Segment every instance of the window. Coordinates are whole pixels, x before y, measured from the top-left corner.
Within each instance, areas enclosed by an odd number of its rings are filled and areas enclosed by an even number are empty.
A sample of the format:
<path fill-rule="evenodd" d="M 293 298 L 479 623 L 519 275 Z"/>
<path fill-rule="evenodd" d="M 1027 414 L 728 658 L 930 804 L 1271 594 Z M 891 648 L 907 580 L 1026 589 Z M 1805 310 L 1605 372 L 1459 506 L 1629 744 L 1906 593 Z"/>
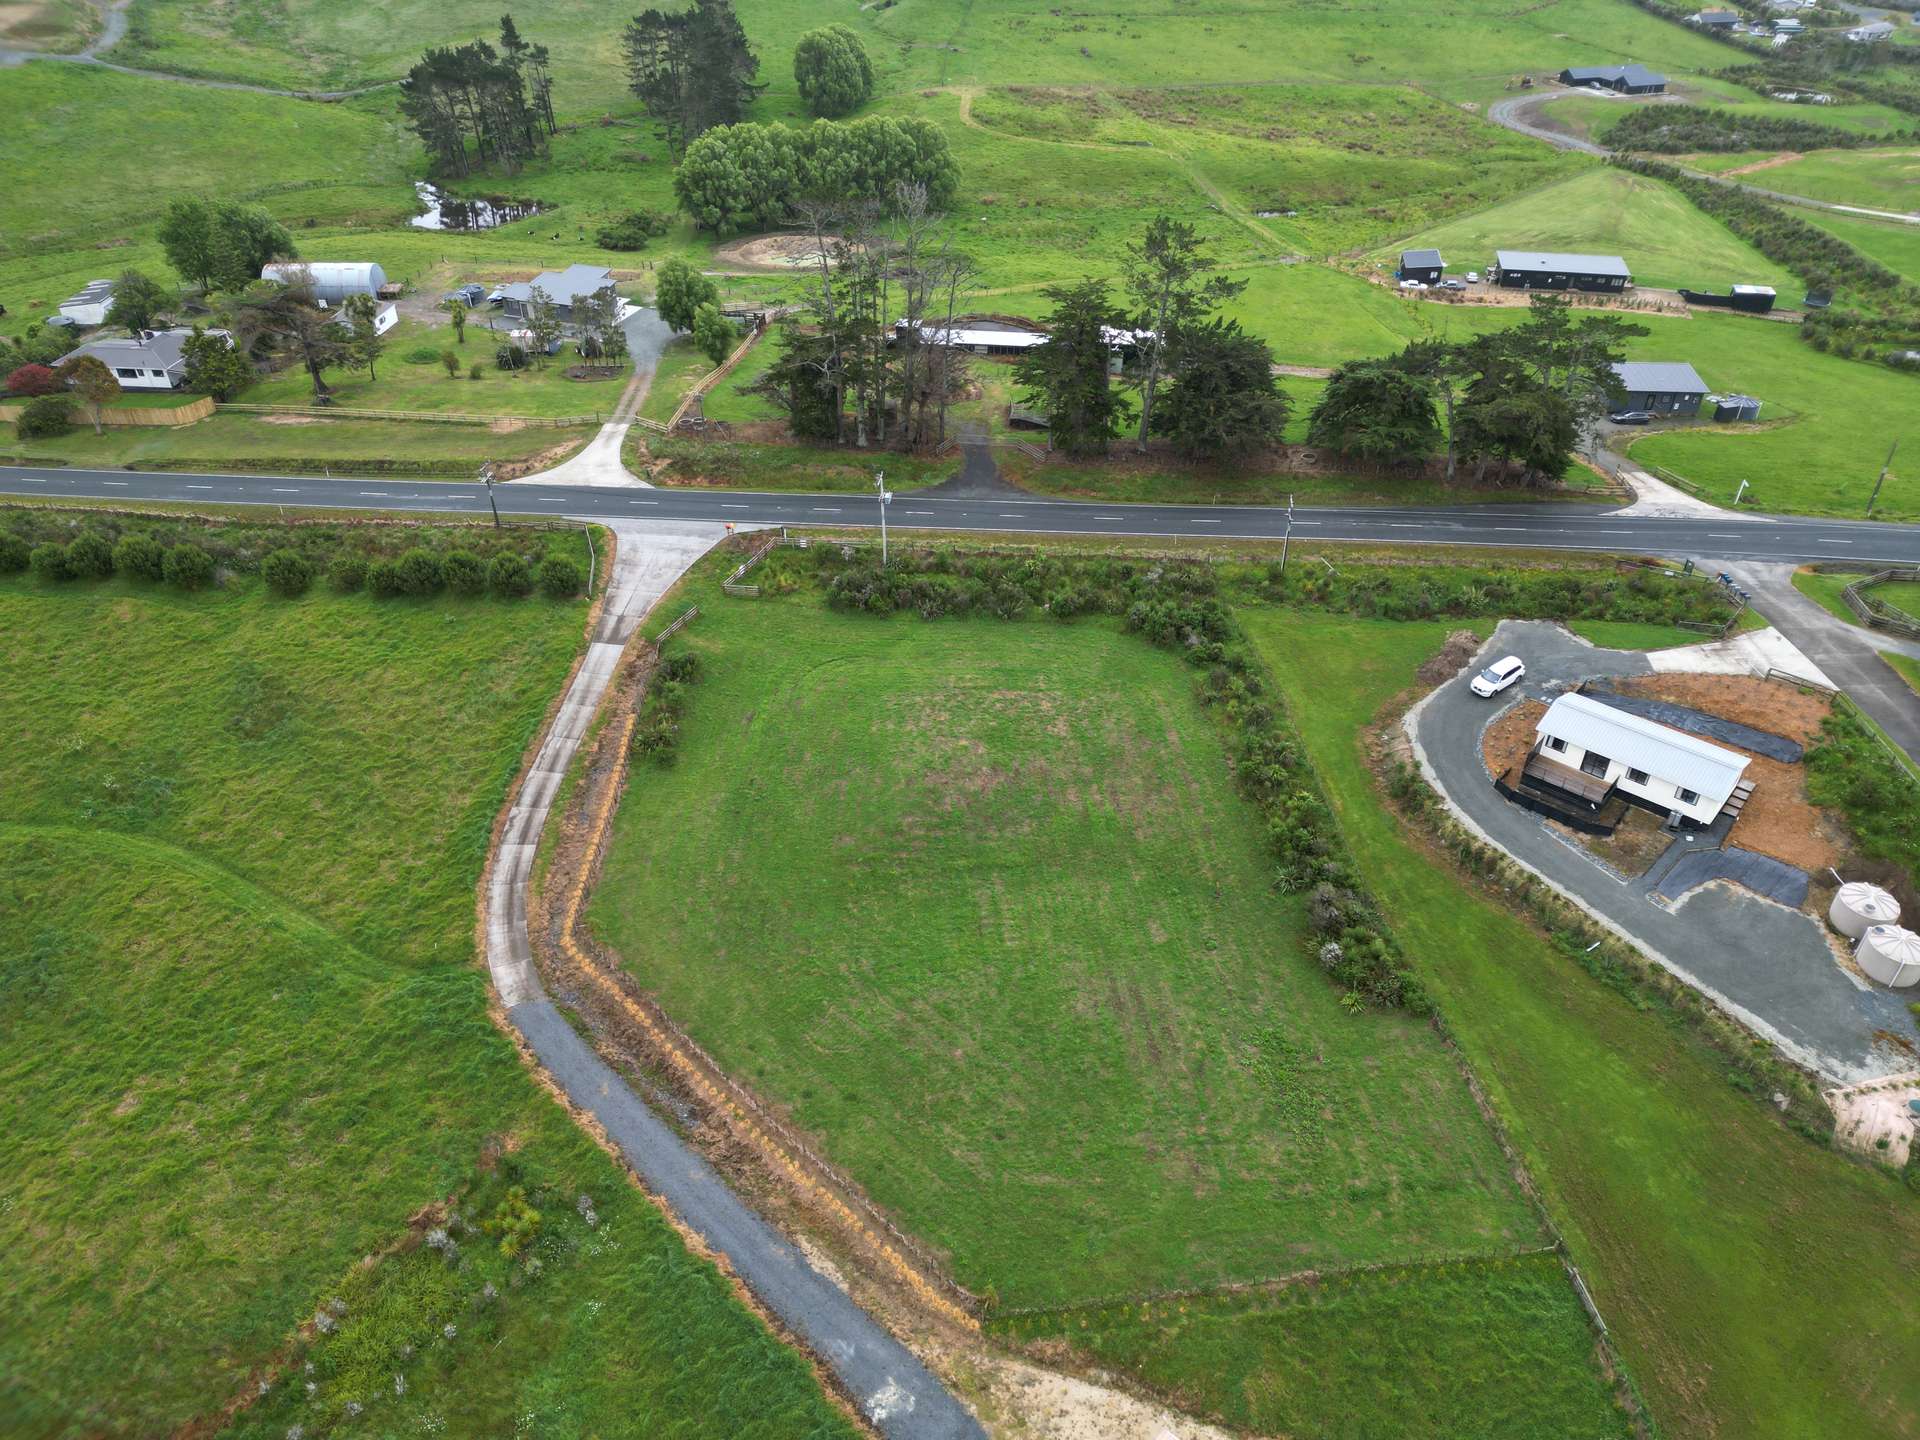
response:
<path fill-rule="evenodd" d="M 1676 792 L 1676 799 L 1683 804 L 1693 804 L 1698 802 L 1700 798 L 1698 793 L 1690 789 L 1678 788 Z"/>
<path fill-rule="evenodd" d="M 1588 750 L 1583 756 L 1579 767 L 1583 773 L 1598 778 L 1604 778 L 1612 762 L 1609 758 Z"/>
<path fill-rule="evenodd" d="M 1630 783 L 1645 785 L 1649 779 L 1648 773 L 1640 769 L 1629 768 L 1626 777 Z"/>
<path fill-rule="evenodd" d="M 1559 737 L 1548 737 L 1545 742 L 1546 748 L 1557 753 L 1564 753 L 1567 748 L 1567 742 Z"/>
<path fill-rule="evenodd" d="M 115 371 L 116 375 L 125 378 L 139 378 L 140 371 L 136 368 L 116 367 Z"/>

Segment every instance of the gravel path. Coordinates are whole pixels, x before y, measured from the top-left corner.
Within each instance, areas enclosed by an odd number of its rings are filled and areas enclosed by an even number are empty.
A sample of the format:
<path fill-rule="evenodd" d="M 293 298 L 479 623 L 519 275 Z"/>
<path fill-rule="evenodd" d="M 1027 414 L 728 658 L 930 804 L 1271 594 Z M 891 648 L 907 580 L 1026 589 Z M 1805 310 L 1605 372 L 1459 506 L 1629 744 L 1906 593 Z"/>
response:
<path fill-rule="evenodd" d="M 508 815 L 496 852 L 487 905 L 487 961 L 506 1015 L 569 1101 L 596 1119 L 643 1182 L 728 1263 L 758 1299 L 835 1372 L 887 1440 L 985 1440 L 979 1424 L 917 1359 L 819 1271 L 772 1226 L 742 1202 L 710 1166 L 648 1107 L 545 997 L 533 959 L 527 925 L 527 887 L 538 842 L 557 792 L 632 634 L 648 611 L 683 573 L 726 532 L 717 524 L 610 522 L 619 545 L 605 605 L 589 645 Z"/>

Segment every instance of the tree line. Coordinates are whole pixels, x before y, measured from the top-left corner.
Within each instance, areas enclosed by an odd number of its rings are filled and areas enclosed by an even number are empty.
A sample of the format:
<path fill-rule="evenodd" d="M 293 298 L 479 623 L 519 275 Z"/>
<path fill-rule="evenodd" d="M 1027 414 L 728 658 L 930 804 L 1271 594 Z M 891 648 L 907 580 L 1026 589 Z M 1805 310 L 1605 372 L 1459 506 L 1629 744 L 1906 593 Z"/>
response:
<path fill-rule="evenodd" d="M 556 130 L 547 49 L 522 39 L 510 14 L 501 17 L 498 51 L 482 39 L 458 47 L 431 47 L 400 83 L 400 111 L 428 153 L 434 174 L 461 178 L 482 167 L 514 172 L 530 159 L 547 154 L 548 138 Z"/>
<path fill-rule="evenodd" d="M 770 124 L 744 123 L 712 128 L 689 146 L 674 175 L 675 195 L 698 227 L 716 232 L 740 228 L 764 228 L 790 220 L 803 199 L 822 196 L 847 205 L 877 205 L 890 210 L 903 187 L 923 191 L 934 210 L 951 204 L 959 176 L 943 131 L 930 121 L 873 116 L 845 122 L 822 120 L 800 129 Z"/>
<path fill-rule="evenodd" d="M 1460 343 L 1416 340 L 1392 358 L 1350 361 L 1336 370 L 1310 416 L 1307 441 L 1379 466 L 1421 463 L 1437 452 L 1444 455 L 1446 481 L 1454 484 L 1463 465 L 1472 464 L 1474 485 L 1487 483 L 1490 466 L 1498 479 L 1538 486 L 1560 479 L 1571 465 L 1582 434 L 1625 397 L 1613 367 L 1624 358 L 1626 340 L 1649 332 L 1617 315 L 1597 314 L 1576 317 L 1567 297 L 1535 293 L 1523 324 Z"/>
<path fill-rule="evenodd" d="M 1630 110 L 1606 132 L 1607 145 L 1616 150 L 1668 154 L 1865 147 L 1909 143 L 1920 137 L 1913 130 L 1871 134 L 1841 130 L 1836 127 L 1793 116 L 1751 116 L 1712 107 L 1685 104 L 1665 105 Z"/>

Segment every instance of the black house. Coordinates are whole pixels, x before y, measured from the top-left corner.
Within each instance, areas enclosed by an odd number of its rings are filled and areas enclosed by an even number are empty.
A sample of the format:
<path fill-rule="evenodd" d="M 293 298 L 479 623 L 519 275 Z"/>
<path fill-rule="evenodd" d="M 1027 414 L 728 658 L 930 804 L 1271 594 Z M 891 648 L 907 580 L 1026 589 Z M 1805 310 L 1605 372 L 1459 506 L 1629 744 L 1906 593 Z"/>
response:
<path fill-rule="evenodd" d="M 1642 410 L 1661 415 L 1696 415 L 1707 395 L 1707 387 L 1690 364 L 1683 362 L 1622 362 L 1612 367 L 1625 395 L 1625 409 Z"/>
<path fill-rule="evenodd" d="M 1575 290 L 1619 293 L 1630 287 L 1633 279 L 1623 259 L 1616 256 L 1499 250 L 1490 277 L 1494 283 L 1505 288 Z"/>
<path fill-rule="evenodd" d="M 1597 86 L 1622 94 L 1633 95 L 1664 93 L 1668 78 L 1636 63 L 1620 66 L 1575 67 L 1562 70 L 1559 77 L 1562 84 L 1576 87 Z"/>
<path fill-rule="evenodd" d="M 1396 273 L 1398 279 L 1419 281 L 1430 285 L 1439 282 L 1445 271 L 1446 265 L 1439 249 L 1405 249 L 1401 254 L 1399 268 Z"/>

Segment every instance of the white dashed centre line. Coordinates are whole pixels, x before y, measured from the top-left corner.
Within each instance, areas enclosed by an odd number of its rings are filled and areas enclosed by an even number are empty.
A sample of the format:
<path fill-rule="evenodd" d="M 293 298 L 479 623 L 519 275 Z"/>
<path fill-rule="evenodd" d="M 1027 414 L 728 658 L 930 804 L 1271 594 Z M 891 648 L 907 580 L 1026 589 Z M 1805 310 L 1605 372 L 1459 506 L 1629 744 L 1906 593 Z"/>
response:
<path fill-rule="evenodd" d="M 1494 527 L 1496 533 L 1524 533 L 1525 527 Z"/>
<path fill-rule="evenodd" d="M 102 483 L 109 486 L 124 487 L 130 482 L 105 481 Z"/>
<path fill-rule="evenodd" d="M 840 513 L 839 507 L 812 507 L 812 513 Z"/>
<path fill-rule="evenodd" d="M 1737 534 L 1720 532 L 1708 532 L 1708 538 L 1725 538 L 1738 539 L 1743 537 Z"/>
<path fill-rule="evenodd" d="M 1222 523 L 1221 521 L 1212 519 L 1194 519 L 1189 522 L 1198 525 L 1217 525 Z"/>
<path fill-rule="evenodd" d="M 722 502 L 722 508 L 745 509 L 750 507 L 744 504 Z"/>
<path fill-rule="evenodd" d="M 1849 545 L 1853 543 L 1849 540 L 1829 539 L 1819 539 L 1817 543 L 1837 545 Z"/>
<path fill-rule="evenodd" d="M 210 485 L 202 485 L 190 484 L 185 488 L 190 488 L 200 490 L 210 490 L 214 488 Z"/>

